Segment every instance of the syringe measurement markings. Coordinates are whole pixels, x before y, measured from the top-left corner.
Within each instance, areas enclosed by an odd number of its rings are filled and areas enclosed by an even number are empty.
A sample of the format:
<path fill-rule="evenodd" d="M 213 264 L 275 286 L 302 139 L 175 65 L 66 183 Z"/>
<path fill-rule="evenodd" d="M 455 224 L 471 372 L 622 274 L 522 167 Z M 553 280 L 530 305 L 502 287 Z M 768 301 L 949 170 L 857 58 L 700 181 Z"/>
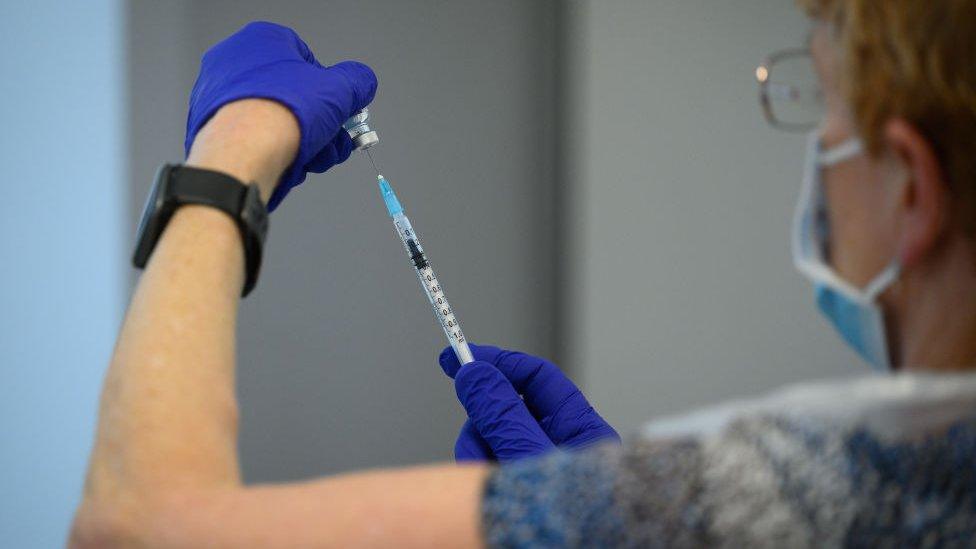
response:
<path fill-rule="evenodd" d="M 463 334 L 451 309 L 437 279 L 433 274 L 432 270 L 428 267 L 424 276 L 429 285 L 427 286 L 432 304 L 435 308 L 435 312 L 440 320 L 446 331 L 454 335 L 459 341 L 463 341 Z"/>
<path fill-rule="evenodd" d="M 401 240 L 418 273 L 419 277 L 434 313 L 446 334 L 460 343 L 465 341 L 463 333 L 460 329 L 456 318 L 450 308 L 443 291 L 424 254 L 422 247 L 417 240 L 409 225 L 409 221 L 404 218 L 404 223 L 395 222 Z"/>
<path fill-rule="evenodd" d="M 418 272 L 426 290 L 427 295 L 437 317 L 446 333 L 453 337 L 459 342 L 463 342 L 464 338 L 463 334 L 458 325 L 457 320 L 450 307 L 436 277 L 433 273 L 433 269 L 429 265 Z"/>

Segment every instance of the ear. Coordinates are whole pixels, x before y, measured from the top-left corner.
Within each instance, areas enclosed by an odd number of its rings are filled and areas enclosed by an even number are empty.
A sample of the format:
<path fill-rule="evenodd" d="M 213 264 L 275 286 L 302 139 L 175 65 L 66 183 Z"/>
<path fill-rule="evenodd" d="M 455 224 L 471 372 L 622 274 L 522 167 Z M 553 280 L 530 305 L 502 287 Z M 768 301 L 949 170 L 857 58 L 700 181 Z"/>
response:
<path fill-rule="evenodd" d="M 901 118 L 889 120 L 885 125 L 883 137 L 886 149 L 900 165 L 907 179 L 901 199 L 902 223 L 898 245 L 898 257 L 903 267 L 909 267 L 923 260 L 935 247 L 946 229 L 950 214 L 949 188 L 940 162 L 931 144 L 913 125 Z"/>

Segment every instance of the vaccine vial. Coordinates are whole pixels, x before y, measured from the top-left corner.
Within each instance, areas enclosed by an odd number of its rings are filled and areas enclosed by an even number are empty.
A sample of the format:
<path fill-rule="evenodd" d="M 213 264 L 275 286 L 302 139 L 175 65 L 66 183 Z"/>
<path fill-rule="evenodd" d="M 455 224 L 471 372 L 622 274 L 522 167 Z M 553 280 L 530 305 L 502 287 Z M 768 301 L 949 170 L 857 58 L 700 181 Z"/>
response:
<path fill-rule="evenodd" d="M 371 129 L 368 124 L 369 113 L 367 108 L 364 108 L 348 119 L 343 125 L 353 142 L 356 150 L 366 150 L 378 143 L 379 139 L 377 132 Z"/>

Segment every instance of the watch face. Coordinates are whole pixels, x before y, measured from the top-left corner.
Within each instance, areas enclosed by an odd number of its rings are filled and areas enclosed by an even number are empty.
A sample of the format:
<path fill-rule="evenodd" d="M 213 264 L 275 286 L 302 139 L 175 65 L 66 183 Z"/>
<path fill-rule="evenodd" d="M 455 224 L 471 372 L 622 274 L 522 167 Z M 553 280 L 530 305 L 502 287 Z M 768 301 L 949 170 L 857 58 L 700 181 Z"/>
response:
<path fill-rule="evenodd" d="M 158 237 L 158 231 L 159 213 L 163 206 L 169 181 L 169 176 L 173 166 L 165 165 L 160 168 L 145 204 L 137 233 L 137 245 L 132 262 L 139 268 L 144 267 Z"/>

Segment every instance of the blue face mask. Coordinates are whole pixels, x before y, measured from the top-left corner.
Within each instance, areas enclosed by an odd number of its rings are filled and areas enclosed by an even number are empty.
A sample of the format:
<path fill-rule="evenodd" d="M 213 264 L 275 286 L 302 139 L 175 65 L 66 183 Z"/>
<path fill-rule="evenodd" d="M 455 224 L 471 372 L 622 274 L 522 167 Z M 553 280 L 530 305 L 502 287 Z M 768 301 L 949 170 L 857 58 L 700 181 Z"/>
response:
<path fill-rule="evenodd" d="M 820 151 L 819 132 L 815 131 L 809 137 L 805 164 L 803 185 L 795 214 L 793 232 L 793 258 L 796 268 L 814 283 L 817 305 L 848 344 L 873 367 L 880 370 L 889 370 L 891 366 L 883 314 L 876 298 L 898 278 L 900 266 L 895 260 L 863 289 L 856 288 L 841 278 L 830 266 L 825 257 L 829 237 L 822 181 L 822 168 L 844 161 L 860 153 L 862 149 L 861 142 L 854 137 L 829 150 Z"/>

